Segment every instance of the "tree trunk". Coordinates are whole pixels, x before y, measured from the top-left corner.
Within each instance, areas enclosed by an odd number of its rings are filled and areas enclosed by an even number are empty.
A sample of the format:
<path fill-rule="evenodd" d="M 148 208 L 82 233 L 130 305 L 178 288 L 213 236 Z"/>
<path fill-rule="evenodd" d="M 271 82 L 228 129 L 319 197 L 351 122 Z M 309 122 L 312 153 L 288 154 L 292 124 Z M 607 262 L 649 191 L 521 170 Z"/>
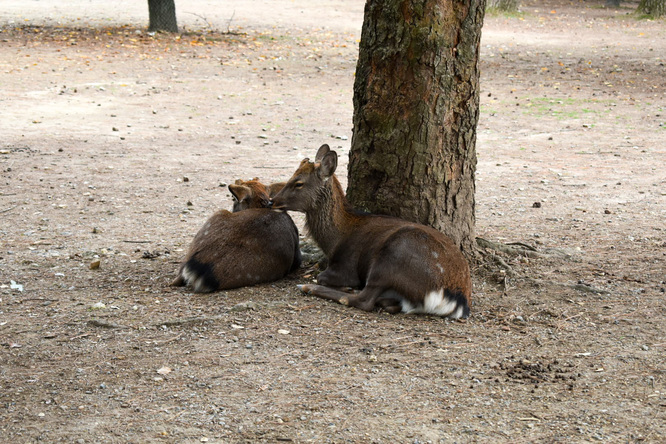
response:
<path fill-rule="evenodd" d="M 154 32 L 158 31 L 173 32 L 178 32 L 174 0 L 148 0 L 149 14 L 149 31 Z"/>
<path fill-rule="evenodd" d="M 486 0 L 367 0 L 354 88 L 354 127 L 348 175 L 348 197 L 354 206 L 379 214 L 387 214 L 432 226 L 450 236 L 468 256 L 474 255 L 474 204 L 476 157 L 476 129 L 479 113 L 479 78 L 478 61 L 481 30 Z"/>
<path fill-rule="evenodd" d="M 637 10 L 640 13 L 650 16 L 654 18 L 660 18 L 666 14 L 666 0 L 640 0 Z"/>

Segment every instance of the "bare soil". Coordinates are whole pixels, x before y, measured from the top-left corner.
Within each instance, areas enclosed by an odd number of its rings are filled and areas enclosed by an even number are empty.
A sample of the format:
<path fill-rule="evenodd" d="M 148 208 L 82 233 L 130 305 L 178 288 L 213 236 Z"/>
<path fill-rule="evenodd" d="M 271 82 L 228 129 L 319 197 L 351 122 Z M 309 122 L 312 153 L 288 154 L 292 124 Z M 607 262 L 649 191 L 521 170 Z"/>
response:
<path fill-rule="evenodd" d="M 478 131 L 477 236 L 494 243 L 515 244 L 513 253 L 483 247 L 484 259 L 474 266 L 474 306 L 469 320 L 454 322 L 434 317 L 365 313 L 300 294 L 295 285 L 312 280 L 317 270 L 311 265 L 276 283 L 205 295 L 167 287 L 193 235 L 215 210 L 232 206 L 224 183 L 257 176 L 267 182 L 283 180 L 323 142 L 340 152 L 343 181 L 351 136 L 352 86 L 363 11 L 363 1 L 190 2 L 178 10 L 186 32 L 179 36 L 146 34 L 147 8 L 139 2 L 3 2 L 0 37 L 0 439 L 4 442 L 503 442 L 666 442 L 666 167 L 666 22 L 635 19 L 631 3 L 619 10 L 603 9 L 600 2 L 524 1 L 520 15 L 486 17 L 482 46 L 482 107 Z"/>

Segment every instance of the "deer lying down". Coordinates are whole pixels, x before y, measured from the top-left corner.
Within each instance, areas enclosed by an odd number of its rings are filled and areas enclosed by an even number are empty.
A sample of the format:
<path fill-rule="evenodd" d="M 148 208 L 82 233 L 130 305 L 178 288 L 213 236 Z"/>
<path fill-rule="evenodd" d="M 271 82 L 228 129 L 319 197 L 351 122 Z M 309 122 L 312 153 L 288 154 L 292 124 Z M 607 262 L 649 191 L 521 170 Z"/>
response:
<path fill-rule="evenodd" d="M 196 293 L 216 291 L 278 280 L 301 265 L 298 231 L 290 217 L 285 213 L 278 213 L 265 208 L 269 203 L 271 189 L 275 194 L 285 184 L 274 184 L 268 188 L 255 179 L 245 182 L 239 180 L 228 186 L 234 198 L 233 213 L 222 209 L 210 217 L 196 235 L 172 285 L 176 286 L 191 285 Z"/>
<path fill-rule="evenodd" d="M 471 286 L 469 266 L 458 247 L 447 237 L 433 228 L 392 217 L 360 213 L 354 210 L 348 202 L 334 173 L 337 166 L 337 154 L 324 144 L 316 154 L 314 163 L 305 158 L 283 189 L 272 199 L 272 209 L 303 212 L 306 216 L 306 228 L 330 260 L 328 268 L 317 277 L 318 285 L 304 285 L 300 287 L 306 293 L 368 311 L 378 308 L 393 313 L 426 313 L 456 318 L 467 317 L 469 313 Z M 360 292 L 351 294 L 337 289 L 344 287 L 361 288 Z"/>

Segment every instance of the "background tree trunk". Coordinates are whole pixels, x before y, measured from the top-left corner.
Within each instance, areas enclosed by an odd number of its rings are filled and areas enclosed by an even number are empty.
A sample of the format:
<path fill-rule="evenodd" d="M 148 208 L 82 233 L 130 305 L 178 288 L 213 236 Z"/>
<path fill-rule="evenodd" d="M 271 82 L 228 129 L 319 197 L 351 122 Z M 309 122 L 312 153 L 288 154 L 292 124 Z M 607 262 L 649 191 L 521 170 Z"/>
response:
<path fill-rule="evenodd" d="M 648 15 L 654 18 L 660 18 L 666 14 L 666 0 L 640 0 L 637 10 L 640 13 Z"/>
<path fill-rule="evenodd" d="M 354 127 L 349 168 L 348 197 L 355 206 L 378 214 L 389 214 L 435 227 L 452 238 L 468 256 L 475 252 L 474 225 L 476 150 L 476 128 L 479 112 L 479 79 L 478 62 L 480 38 L 486 0 L 367 0 L 354 88 Z"/>
<path fill-rule="evenodd" d="M 174 0 L 148 0 L 149 14 L 149 31 L 154 32 L 158 31 L 173 32 L 178 32 Z"/>
<path fill-rule="evenodd" d="M 514 12 L 518 10 L 518 0 L 487 0 L 487 8 L 494 9 L 498 11 L 507 12 Z"/>

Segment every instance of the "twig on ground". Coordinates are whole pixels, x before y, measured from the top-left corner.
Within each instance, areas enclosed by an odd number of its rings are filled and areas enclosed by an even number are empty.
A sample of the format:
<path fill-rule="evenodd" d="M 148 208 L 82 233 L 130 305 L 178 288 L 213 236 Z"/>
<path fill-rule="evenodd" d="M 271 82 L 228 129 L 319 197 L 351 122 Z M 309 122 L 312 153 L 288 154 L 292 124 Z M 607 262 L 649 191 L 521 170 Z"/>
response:
<path fill-rule="evenodd" d="M 176 336 L 166 340 L 160 341 L 155 341 L 155 345 L 160 345 L 160 346 L 177 340 L 181 338 L 182 337 L 184 333 L 180 333 L 180 334 Z"/>
<path fill-rule="evenodd" d="M 568 288 L 578 291 L 595 294 L 608 294 L 608 291 L 601 290 L 590 286 L 586 284 L 570 284 L 552 281 L 547 281 L 533 278 L 529 278 L 525 277 L 524 279 L 533 285 L 537 286 L 552 285 L 561 287 Z"/>
<path fill-rule="evenodd" d="M 119 329 L 128 328 L 111 322 L 108 322 L 94 319 L 88 321 L 88 324 L 94 326 L 102 328 L 113 329 Z"/>
<path fill-rule="evenodd" d="M 69 338 L 70 341 L 77 340 L 75 339 L 80 339 L 91 335 L 91 333 L 83 333 L 76 336 Z"/>
<path fill-rule="evenodd" d="M 195 16 L 203 20 L 206 24 L 209 29 L 212 29 L 212 26 L 205 16 L 200 15 L 200 14 L 189 12 L 185 12 L 186 14 L 190 14 Z"/>
<path fill-rule="evenodd" d="M 179 319 L 167 320 L 152 324 L 154 326 L 159 327 L 164 325 L 168 327 L 175 326 L 197 323 L 211 322 L 222 319 L 222 316 L 215 316 L 211 317 L 194 317 Z"/>
<path fill-rule="evenodd" d="M 16 205 L 2 210 L 0 210 L 0 213 L 5 213 L 10 211 L 17 207 Z"/>
<path fill-rule="evenodd" d="M 235 10 L 234 10 L 231 17 L 229 19 L 227 23 L 227 28 L 226 32 L 227 34 L 231 33 L 230 28 L 231 23 L 235 16 Z"/>

